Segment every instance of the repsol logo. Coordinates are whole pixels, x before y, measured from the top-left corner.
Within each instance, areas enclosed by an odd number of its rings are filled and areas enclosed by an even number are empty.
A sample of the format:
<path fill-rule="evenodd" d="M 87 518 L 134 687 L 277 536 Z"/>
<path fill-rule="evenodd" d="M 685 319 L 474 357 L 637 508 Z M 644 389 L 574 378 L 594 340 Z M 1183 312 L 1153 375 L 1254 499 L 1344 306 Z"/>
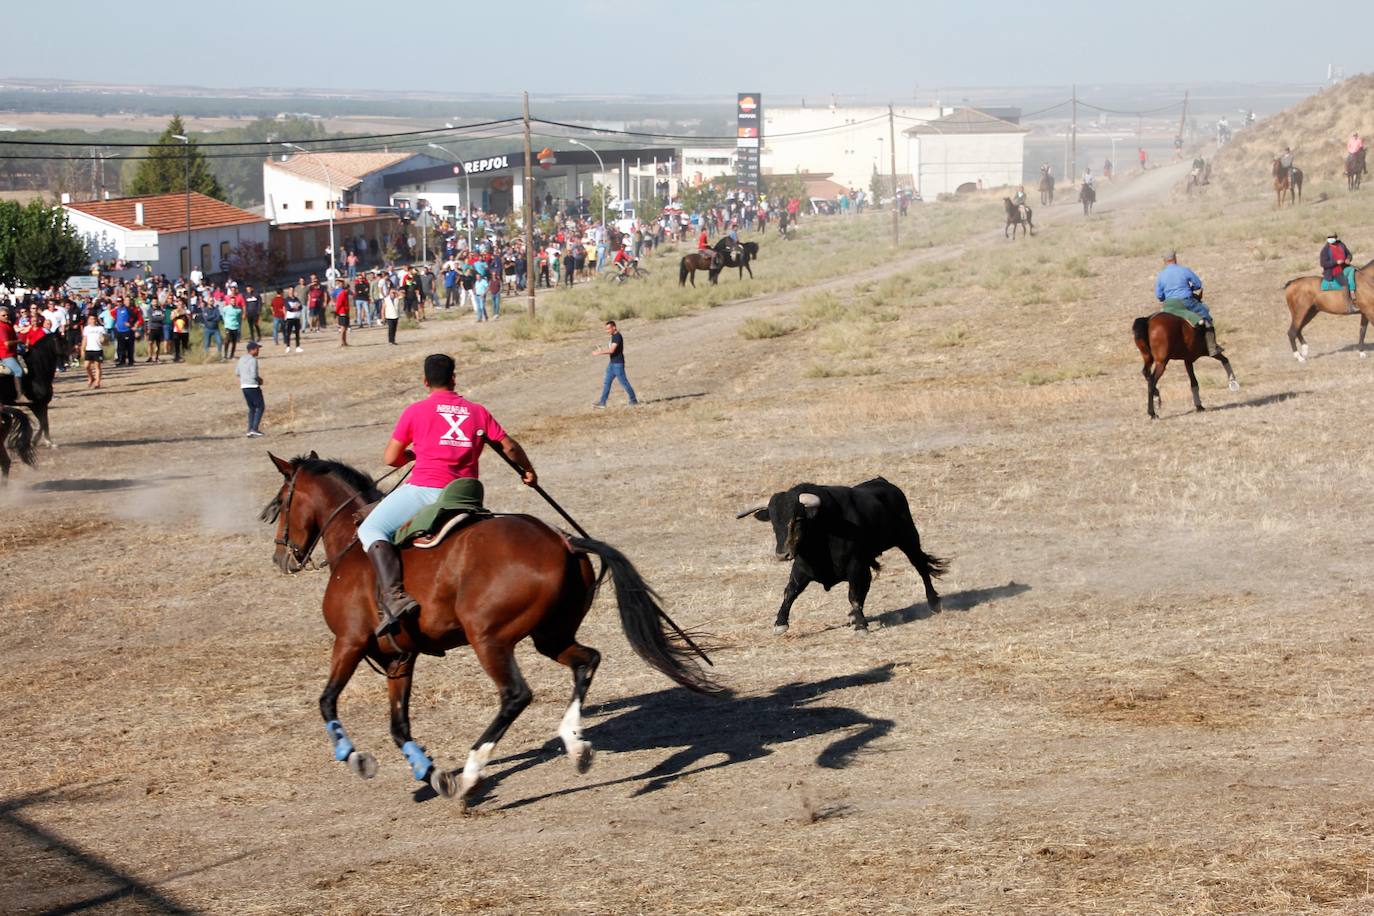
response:
<path fill-rule="evenodd" d="M 464 163 L 464 170 L 468 173 L 478 173 L 493 170 L 509 168 L 509 156 L 501 156 L 468 161 Z"/>

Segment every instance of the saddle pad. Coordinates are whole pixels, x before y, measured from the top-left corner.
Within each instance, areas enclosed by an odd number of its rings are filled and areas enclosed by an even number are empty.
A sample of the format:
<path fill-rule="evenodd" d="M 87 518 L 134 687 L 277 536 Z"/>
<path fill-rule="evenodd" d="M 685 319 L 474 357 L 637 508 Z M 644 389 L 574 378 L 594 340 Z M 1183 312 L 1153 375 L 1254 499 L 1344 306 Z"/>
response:
<path fill-rule="evenodd" d="M 440 529 L 456 514 L 463 513 L 485 517 L 489 515 L 482 505 L 484 490 L 480 481 L 474 478 L 459 478 L 446 486 L 435 503 L 422 509 L 392 536 L 393 543 L 400 547 L 406 546 L 413 539 Z"/>

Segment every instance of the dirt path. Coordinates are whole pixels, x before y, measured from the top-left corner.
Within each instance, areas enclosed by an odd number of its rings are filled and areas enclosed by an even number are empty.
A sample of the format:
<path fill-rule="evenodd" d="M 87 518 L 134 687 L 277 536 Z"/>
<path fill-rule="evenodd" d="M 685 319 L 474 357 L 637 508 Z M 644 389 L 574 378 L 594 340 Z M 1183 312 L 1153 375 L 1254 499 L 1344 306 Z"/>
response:
<path fill-rule="evenodd" d="M 1298 368 L 1283 351 L 1270 266 L 1221 245 L 1198 253 L 1220 292 L 1245 389 L 1233 397 L 1202 372 L 1211 414 L 1191 416 L 1178 372 L 1165 377 L 1165 419 L 1146 424 L 1121 289 L 1140 290 L 1154 256 L 1090 257 L 1080 299 L 1016 302 L 958 286 L 923 294 L 858 342 L 841 327 L 747 342 L 737 328 L 750 315 L 787 316 L 812 289 L 733 304 L 677 320 L 626 322 L 630 374 L 651 404 L 592 412 L 602 370 L 596 329 L 553 345 L 512 341 L 500 325 L 430 322 L 391 349 L 369 331 L 347 352 L 311 336 L 301 356 L 267 352 L 268 440 L 238 436 L 243 406 L 227 366 L 113 372 L 109 390 L 86 395 L 65 379 L 53 424 L 64 446 L 1 498 L 0 553 L 21 586 L 5 592 L 0 707 L 10 764 L 0 771 L 0 897 L 9 911 L 293 913 L 456 912 L 1291 913 L 1369 909 L 1372 703 L 1363 501 L 1374 476 L 1362 460 L 1373 380 L 1341 346 L 1350 324 L 1313 326 L 1314 360 Z M 345 693 L 340 712 L 357 744 L 377 754 L 381 773 L 365 784 L 331 761 L 316 705 L 330 644 L 317 612 L 326 572 L 287 579 L 270 568 L 271 535 L 254 517 L 280 480 L 263 455 L 316 449 L 372 470 L 396 409 L 416 395 L 418 358 L 439 347 L 461 355 L 464 384 L 529 445 L 546 484 L 589 529 L 626 549 L 683 623 L 716 634 L 718 670 L 739 695 L 715 705 L 684 696 L 631 657 L 604 595 L 581 631 L 604 655 L 587 714 L 597 764 L 578 777 L 553 741 L 569 688 L 563 671 L 522 648 L 519 660 L 537 698 L 503 741 L 472 815 L 419 792 L 387 735 L 384 681 L 364 670 Z M 775 488 L 804 479 L 851 483 L 879 472 L 904 486 L 928 549 L 953 559 L 943 615 L 929 616 L 913 572 L 888 556 L 868 608 L 886 626 L 862 639 L 843 630 L 844 595 L 807 591 L 786 640 L 768 630 L 786 571 L 770 559 L 767 529 L 733 513 Z M 495 711 L 493 690 L 468 653 L 421 661 L 413 707 L 415 734 L 443 763 L 456 764 Z M 869 282 L 923 263 L 992 250 L 1068 255 L 1092 250 L 1080 209 L 1066 204 L 1042 215 L 1043 233 L 1014 247 L 989 231 L 868 272 Z M 1161 169 L 1104 191 L 1096 221 L 1121 235 L 1171 200 L 1172 171 Z M 486 474 L 491 505 L 551 515 L 498 465 Z M 849 361 L 835 346 L 868 348 L 875 375 L 811 376 L 809 360 Z"/>

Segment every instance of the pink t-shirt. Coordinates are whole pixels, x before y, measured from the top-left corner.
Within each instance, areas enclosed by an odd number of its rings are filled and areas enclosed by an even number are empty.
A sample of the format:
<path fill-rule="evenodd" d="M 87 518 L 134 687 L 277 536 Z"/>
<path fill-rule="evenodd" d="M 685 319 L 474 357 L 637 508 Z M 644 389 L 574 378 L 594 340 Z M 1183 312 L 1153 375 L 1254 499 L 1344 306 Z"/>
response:
<path fill-rule="evenodd" d="M 409 446 L 417 457 L 408 483 L 423 487 L 444 487 L 457 478 L 478 478 L 479 456 L 485 440 L 500 442 L 506 438 L 505 431 L 484 407 L 451 391 L 439 390 L 404 409 L 393 432 L 392 438 Z"/>

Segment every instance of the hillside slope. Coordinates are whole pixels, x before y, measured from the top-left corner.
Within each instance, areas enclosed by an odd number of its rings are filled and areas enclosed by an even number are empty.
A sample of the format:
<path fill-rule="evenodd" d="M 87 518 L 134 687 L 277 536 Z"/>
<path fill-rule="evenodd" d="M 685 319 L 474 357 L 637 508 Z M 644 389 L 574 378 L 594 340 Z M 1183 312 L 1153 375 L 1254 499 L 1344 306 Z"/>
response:
<path fill-rule="evenodd" d="M 1374 74 L 1361 74 L 1316 94 L 1236 135 L 1234 140 L 1218 153 L 1214 161 L 1214 181 L 1229 189 L 1251 188 L 1269 183 L 1272 159 L 1286 146 L 1291 146 L 1296 155 L 1296 164 L 1302 169 L 1309 183 L 1343 181 L 1343 166 L 1346 141 L 1353 130 L 1368 138 L 1374 137 Z"/>

